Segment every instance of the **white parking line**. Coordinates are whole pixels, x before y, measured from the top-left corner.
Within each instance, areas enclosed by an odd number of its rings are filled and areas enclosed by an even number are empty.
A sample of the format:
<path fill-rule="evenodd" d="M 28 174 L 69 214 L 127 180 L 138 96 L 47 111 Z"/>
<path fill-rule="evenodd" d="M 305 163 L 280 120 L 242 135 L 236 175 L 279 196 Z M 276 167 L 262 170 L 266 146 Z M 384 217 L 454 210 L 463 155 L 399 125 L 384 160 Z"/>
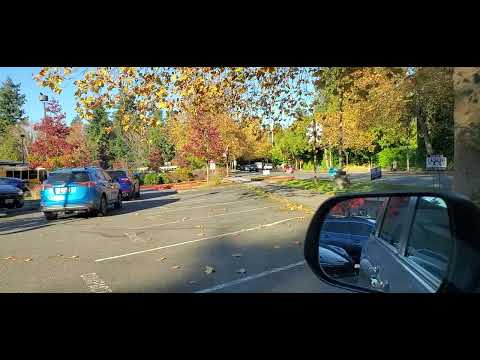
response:
<path fill-rule="evenodd" d="M 125 254 L 95 260 L 95 262 L 99 262 L 121 258 L 134 255 L 160 250 L 168 248 L 180 246 L 194 243 L 207 240 L 228 236 L 260 229 L 273 226 L 289 221 L 301 219 L 305 218 L 302 216 L 297 216 L 267 224 L 259 225 L 258 226 L 246 229 L 242 229 L 237 231 L 216 235 L 188 241 L 173 244 L 154 248 Z"/>
<path fill-rule="evenodd" d="M 189 221 L 207 219 L 217 217 L 232 215 L 250 212 L 267 209 L 281 207 L 278 205 L 274 205 L 276 206 L 269 206 L 258 208 L 249 209 L 240 211 L 223 213 L 220 214 L 210 215 L 202 217 L 193 218 L 189 218 L 185 220 L 177 220 L 169 222 L 158 224 L 146 226 L 136 227 L 132 228 L 128 228 L 128 230 L 134 230 L 151 229 L 156 227 L 160 227 L 166 225 L 175 224 L 184 222 Z M 117 229 L 124 229 L 122 228 L 114 228 Z"/>
<path fill-rule="evenodd" d="M 108 285 L 95 273 L 87 273 L 89 274 L 84 274 L 80 276 L 85 282 L 91 292 L 98 293 L 111 293 L 112 291 Z"/>
<path fill-rule="evenodd" d="M 208 293 L 212 292 L 233 286 L 249 281 L 253 280 L 270 275 L 274 273 L 291 269 L 305 264 L 305 261 L 301 261 L 296 263 L 266 271 L 253 275 L 245 277 L 240 279 L 225 283 L 209 288 L 197 291 L 194 293 Z"/>

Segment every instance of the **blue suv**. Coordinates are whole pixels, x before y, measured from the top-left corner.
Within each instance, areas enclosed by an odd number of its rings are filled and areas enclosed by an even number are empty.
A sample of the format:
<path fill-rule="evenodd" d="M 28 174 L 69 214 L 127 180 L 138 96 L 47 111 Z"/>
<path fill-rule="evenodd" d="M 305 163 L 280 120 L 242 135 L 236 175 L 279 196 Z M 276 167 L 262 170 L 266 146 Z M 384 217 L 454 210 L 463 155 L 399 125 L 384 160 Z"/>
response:
<path fill-rule="evenodd" d="M 42 185 L 41 196 L 41 210 L 44 214 L 47 220 L 55 220 L 59 213 L 82 213 L 88 215 L 94 215 L 103 216 L 107 214 L 108 206 L 112 205 L 116 208 L 122 208 L 122 198 L 119 184 L 112 181 L 111 177 L 101 168 L 91 167 L 86 167 L 82 168 L 69 168 L 56 170 L 50 173 Z"/>

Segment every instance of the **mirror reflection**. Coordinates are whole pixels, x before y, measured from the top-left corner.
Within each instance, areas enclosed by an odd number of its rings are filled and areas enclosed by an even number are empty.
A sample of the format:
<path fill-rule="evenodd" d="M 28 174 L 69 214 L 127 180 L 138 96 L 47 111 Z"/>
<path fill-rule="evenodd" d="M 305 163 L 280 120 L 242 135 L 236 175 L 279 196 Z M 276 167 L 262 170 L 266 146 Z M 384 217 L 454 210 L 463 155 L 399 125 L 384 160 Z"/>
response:
<path fill-rule="evenodd" d="M 324 272 L 331 277 L 343 282 L 386 292 L 433 292 L 437 290 L 447 271 L 452 242 L 449 217 L 446 204 L 440 197 L 419 197 L 393 196 L 391 197 L 368 197 L 348 199 L 335 205 L 324 220 L 319 237 L 319 262 Z"/>

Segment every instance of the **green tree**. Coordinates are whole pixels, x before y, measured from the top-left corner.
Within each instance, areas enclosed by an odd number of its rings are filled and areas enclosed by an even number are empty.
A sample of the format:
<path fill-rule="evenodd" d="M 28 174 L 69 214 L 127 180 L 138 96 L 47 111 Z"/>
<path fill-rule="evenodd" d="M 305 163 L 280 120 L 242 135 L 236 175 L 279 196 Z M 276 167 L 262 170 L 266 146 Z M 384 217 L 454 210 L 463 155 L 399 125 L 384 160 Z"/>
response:
<path fill-rule="evenodd" d="M 112 139 L 111 130 L 113 125 L 106 110 L 102 107 L 95 109 L 93 119 L 89 121 L 86 130 L 88 148 L 90 149 L 92 159 L 95 161 L 100 161 L 101 167 L 107 167 L 113 158 L 111 148 Z"/>
<path fill-rule="evenodd" d="M 20 83 L 15 85 L 9 76 L 2 84 L 0 88 L 0 134 L 5 133 L 7 127 L 13 125 L 20 123 L 25 121 L 25 113 L 22 108 L 25 103 L 25 95 L 20 93 Z"/>
<path fill-rule="evenodd" d="M 3 133 L 0 133 L 0 159 L 19 161 L 22 160 L 22 153 L 20 133 L 20 129 L 16 126 L 10 125 L 5 128 Z"/>

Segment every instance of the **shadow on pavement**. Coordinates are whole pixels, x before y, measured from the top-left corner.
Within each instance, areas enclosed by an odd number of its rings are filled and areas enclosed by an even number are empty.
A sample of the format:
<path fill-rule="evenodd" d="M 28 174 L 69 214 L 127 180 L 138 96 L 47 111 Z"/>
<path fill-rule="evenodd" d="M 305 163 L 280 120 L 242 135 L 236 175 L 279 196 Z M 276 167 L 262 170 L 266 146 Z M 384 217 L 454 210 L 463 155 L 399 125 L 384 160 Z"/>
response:
<path fill-rule="evenodd" d="M 159 197 L 173 195 L 179 193 L 175 190 L 169 190 L 165 191 L 154 191 L 142 192 L 140 197 L 139 199 L 135 199 L 123 202 L 124 204 L 127 203 L 135 202 L 145 200 L 159 198 Z"/>
<path fill-rule="evenodd" d="M 44 218 L 42 213 L 38 211 L 38 216 L 26 218 L 15 218 L 4 221 L 0 218 L 0 235 L 6 235 L 20 233 L 32 230 L 74 222 L 80 222 L 85 220 L 85 215 L 77 214 L 61 216 L 58 220 L 48 221 Z M 158 207 L 178 201 L 180 199 L 174 199 L 144 200 L 140 199 L 140 200 L 129 202 L 124 202 L 122 209 L 109 209 L 108 216 L 113 216 L 122 214 L 126 214 L 152 208 Z"/>

